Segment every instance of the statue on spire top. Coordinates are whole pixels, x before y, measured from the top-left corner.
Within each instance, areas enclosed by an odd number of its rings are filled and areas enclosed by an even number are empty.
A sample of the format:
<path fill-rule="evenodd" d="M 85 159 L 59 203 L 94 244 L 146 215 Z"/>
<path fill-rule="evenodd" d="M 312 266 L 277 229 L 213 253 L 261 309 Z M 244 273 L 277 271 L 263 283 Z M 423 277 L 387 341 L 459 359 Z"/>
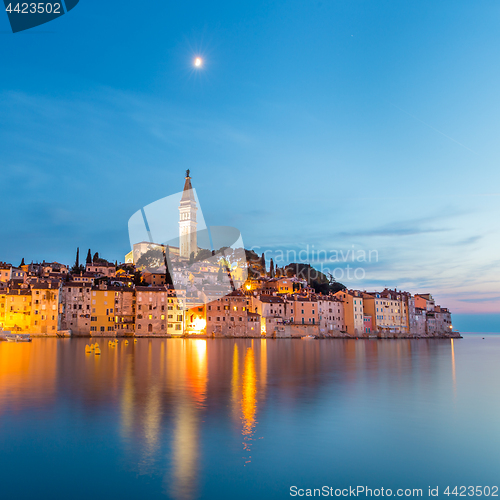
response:
<path fill-rule="evenodd" d="M 186 171 L 186 177 L 190 177 L 190 171 L 188 168 Z"/>

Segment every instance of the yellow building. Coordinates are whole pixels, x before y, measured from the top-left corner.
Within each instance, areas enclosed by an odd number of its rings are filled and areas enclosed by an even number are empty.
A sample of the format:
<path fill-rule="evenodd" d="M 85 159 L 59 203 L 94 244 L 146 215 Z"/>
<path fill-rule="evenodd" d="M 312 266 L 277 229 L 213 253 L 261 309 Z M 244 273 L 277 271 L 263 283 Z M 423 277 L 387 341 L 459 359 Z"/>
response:
<path fill-rule="evenodd" d="M 0 293 L 0 329 L 4 328 L 5 319 L 6 303 L 6 290 L 1 290 Z"/>
<path fill-rule="evenodd" d="M 11 279 L 12 275 L 12 265 L 4 263 L 0 263 L 0 282 L 2 282 L 6 283 Z"/>
<path fill-rule="evenodd" d="M 388 290 L 386 289 L 382 292 L 363 293 L 364 314 L 372 317 L 372 329 L 380 333 L 408 333 L 409 327 L 408 308 L 406 294 L 395 290 Z"/>
<path fill-rule="evenodd" d="M 354 336 L 361 336 L 364 332 L 364 314 L 362 293 L 355 290 L 340 290 L 333 295 L 342 300 L 344 307 L 344 318 L 345 328 L 348 334 Z"/>
<path fill-rule="evenodd" d="M 100 286 L 92 288 L 91 295 L 91 305 L 90 332 L 91 336 L 115 336 L 115 316 L 114 312 L 115 308 L 115 295 L 114 290 L 108 289 L 106 285 L 100 285 Z"/>
<path fill-rule="evenodd" d="M 29 332 L 31 325 L 31 308 L 32 304 L 31 291 L 27 286 L 22 288 L 17 288 L 9 290 L 5 293 L 4 321 L 3 328 L 14 332 Z"/>
<path fill-rule="evenodd" d="M 34 334 L 49 335 L 56 335 L 58 330 L 59 318 L 59 297 L 60 291 L 58 286 L 50 283 L 36 283 L 31 286 L 31 319 L 30 332 Z"/>

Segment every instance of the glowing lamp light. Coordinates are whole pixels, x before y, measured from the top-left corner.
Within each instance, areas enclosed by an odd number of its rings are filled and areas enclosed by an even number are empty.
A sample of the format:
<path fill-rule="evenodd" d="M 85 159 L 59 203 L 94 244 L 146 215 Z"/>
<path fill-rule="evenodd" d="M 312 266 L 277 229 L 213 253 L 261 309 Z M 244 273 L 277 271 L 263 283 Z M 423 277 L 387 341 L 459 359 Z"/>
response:
<path fill-rule="evenodd" d="M 193 325 L 193 329 L 199 333 L 203 332 L 203 331 L 206 327 L 206 320 L 201 318 L 196 318 L 193 322 L 192 327 Z"/>

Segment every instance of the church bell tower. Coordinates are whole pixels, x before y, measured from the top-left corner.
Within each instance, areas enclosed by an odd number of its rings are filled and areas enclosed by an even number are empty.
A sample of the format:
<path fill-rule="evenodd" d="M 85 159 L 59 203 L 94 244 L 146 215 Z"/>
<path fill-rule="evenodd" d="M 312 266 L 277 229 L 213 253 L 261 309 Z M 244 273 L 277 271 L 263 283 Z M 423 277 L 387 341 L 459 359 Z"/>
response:
<path fill-rule="evenodd" d="M 198 251 L 197 242 L 197 226 L 196 217 L 197 207 L 191 182 L 190 170 L 186 170 L 186 175 L 184 188 L 179 208 L 179 222 L 180 256 L 189 259 L 192 252 L 196 256 Z"/>

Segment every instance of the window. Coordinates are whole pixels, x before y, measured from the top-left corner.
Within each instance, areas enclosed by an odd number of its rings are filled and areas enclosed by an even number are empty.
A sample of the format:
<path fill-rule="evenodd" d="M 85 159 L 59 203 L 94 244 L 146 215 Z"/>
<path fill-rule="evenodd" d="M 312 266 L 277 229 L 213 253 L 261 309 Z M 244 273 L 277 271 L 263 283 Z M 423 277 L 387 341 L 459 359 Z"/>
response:
<path fill-rule="evenodd" d="M 104 332 L 105 331 L 105 327 L 103 326 L 101 326 L 100 329 L 101 332 Z"/>

